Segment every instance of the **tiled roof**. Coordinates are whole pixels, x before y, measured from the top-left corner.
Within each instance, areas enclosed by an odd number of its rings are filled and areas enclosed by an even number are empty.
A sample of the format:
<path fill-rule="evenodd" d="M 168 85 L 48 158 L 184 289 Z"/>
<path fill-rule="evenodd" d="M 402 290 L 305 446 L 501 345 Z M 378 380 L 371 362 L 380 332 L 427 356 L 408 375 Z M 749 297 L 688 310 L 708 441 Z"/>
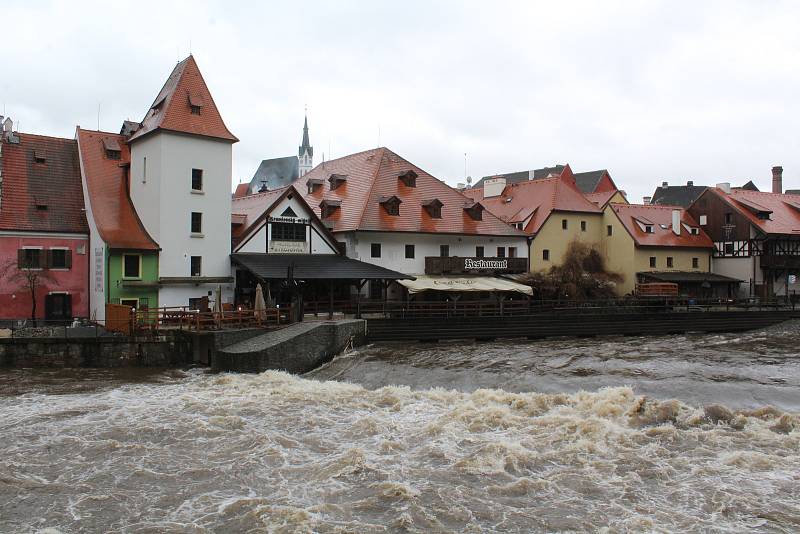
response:
<path fill-rule="evenodd" d="M 613 203 L 609 205 L 638 246 L 651 246 L 697 248 L 713 248 L 713 242 L 686 210 L 676 206 L 646 205 Z M 672 213 L 674 209 L 681 209 L 681 222 L 692 228 L 699 228 L 699 235 L 693 235 L 682 226 L 679 236 L 672 231 Z M 653 227 L 653 233 L 644 232 L 636 220 L 652 223 Z"/>
<path fill-rule="evenodd" d="M 657 187 L 651 199 L 652 204 L 672 206 L 679 206 L 685 208 L 689 207 L 705 190 L 707 186 L 698 185 L 662 186 Z"/>
<path fill-rule="evenodd" d="M 48 232 L 62 232 L 88 234 L 89 230 L 85 215 L 77 146 L 74 140 L 19 133 L 19 144 L 3 142 L 0 160 L 2 168 L 2 180 L 0 198 L 0 230 L 10 230 Z M 34 154 L 45 160 L 36 162 Z"/>
<path fill-rule="evenodd" d="M 573 173 L 577 186 L 583 193 L 588 194 L 618 190 L 606 169 L 592 171 L 577 173 Z M 607 180 L 603 181 L 606 176 Z"/>
<path fill-rule="evenodd" d="M 752 224 L 767 234 L 792 234 L 797 235 L 800 231 L 800 195 L 792 194 L 783 194 L 753 191 L 741 189 L 732 189 L 730 195 L 717 188 L 711 188 L 710 191 L 730 200 L 729 203 L 750 220 Z M 771 212 L 768 220 L 759 218 L 755 212 L 762 209 Z"/>
<path fill-rule="evenodd" d="M 295 156 L 282 157 L 262 160 L 250 182 L 251 190 L 258 191 L 265 183 L 268 189 L 277 189 L 285 187 L 290 184 L 299 177 L 299 159 Z"/>
<path fill-rule="evenodd" d="M 341 206 L 323 221 L 327 224 L 333 223 L 333 232 L 360 230 L 399 232 L 420 232 L 462 234 L 503 235 L 524 235 L 489 213 L 484 212 L 481 220 L 475 220 L 463 209 L 474 202 L 441 181 L 386 148 L 378 148 L 328 161 L 319 165 L 295 182 L 297 189 L 303 193 L 306 201 L 319 216 L 319 206 L 323 199 L 341 201 Z M 383 197 L 397 196 L 401 201 L 398 216 L 389 215 L 379 201 Z M 432 218 L 422 203 L 435 198 L 442 202 L 441 218 Z M 398 175 L 412 169 L 417 175 L 415 188 L 405 185 Z M 332 174 L 345 175 L 346 179 L 331 191 L 328 179 Z M 322 179 L 324 184 L 309 194 L 306 184 L 310 179 Z"/>
<path fill-rule="evenodd" d="M 570 176 L 563 175 L 558 177 L 523 182 L 506 186 L 501 195 L 484 199 L 480 202 L 490 211 L 502 219 L 511 223 L 525 222 L 529 217 L 533 216 L 525 227 L 525 232 L 532 235 L 537 233 L 546 220 L 553 211 L 591 213 L 601 213 L 601 209 L 596 205 L 588 200 L 575 186 Z"/>
<path fill-rule="evenodd" d="M 521 171 L 509 173 L 486 176 L 480 179 L 473 187 L 482 189 L 484 180 L 496 178 L 506 178 L 507 184 L 518 183 L 534 179 L 534 180 L 543 179 L 553 176 L 560 176 L 566 165 L 556 165 L 551 167 L 546 167 L 529 171 Z M 533 173 L 533 177 L 531 179 L 531 173 Z"/>
<path fill-rule="evenodd" d="M 232 228 L 232 237 L 235 243 L 241 238 L 252 225 L 264 212 L 268 208 L 281 196 L 286 188 L 282 188 L 261 193 L 258 193 L 233 199 L 231 210 L 232 216 L 241 216 L 236 219 L 242 221 L 242 225 L 237 225 Z"/>
<path fill-rule="evenodd" d="M 594 193 L 585 193 L 584 195 L 589 201 L 602 208 L 610 201 L 613 196 L 619 192 L 618 190 L 610 190 L 602 192 Z"/>
<path fill-rule="evenodd" d="M 238 184 L 233 195 L 234 198 L 240 198 L 246 196 L 250 193 L 250 183 L 241 183 L 243 184 Z"/>
<path fill-rule="evenodd" d="M 130 152 L 123 135 L 78 129 L 77 136 L 90 205 L 94 221 L 103 240 L 111 249 L 158 250 L 159 247 L 144 228 L 134 208 L 128 193 L 126 180 L 127 166 L 130 162 Z M 120 160 L 109 159 L 106 154 L 105 143 L 109 141 L 117 141 L 120 149 Z"/>
<path fill-rule="evenodd" d="M 194 58 L 192 55 L 177 64 L 142 121 L 140 126 L 131 137 L 130 141 L 138 139 L 158 129 L 199 135 L 237 142 L 238 140 L 226 127 Z M 192 114 L 192 106 L 200 106 L 199 114 Z"/>

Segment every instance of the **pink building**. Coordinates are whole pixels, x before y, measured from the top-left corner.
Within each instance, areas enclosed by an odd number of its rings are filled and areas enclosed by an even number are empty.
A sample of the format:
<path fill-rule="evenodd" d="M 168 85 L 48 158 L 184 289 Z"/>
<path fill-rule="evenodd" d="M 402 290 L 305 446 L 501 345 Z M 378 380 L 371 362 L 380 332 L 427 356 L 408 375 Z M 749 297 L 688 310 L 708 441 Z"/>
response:
<path fill-rule="evenodd" d="M 11 121 L 7 118 L 0 135 L 0 320 L 30 318 L 33 310 L 32 287 L 35 295 L 35 315 L 36 319 L 68 320 L 74 317 L 87 317 L 89 312 L 89 276 L 88 261 L 89 231 L 84 208 L 77 145 L 75 140 L 12 132 Z"/>

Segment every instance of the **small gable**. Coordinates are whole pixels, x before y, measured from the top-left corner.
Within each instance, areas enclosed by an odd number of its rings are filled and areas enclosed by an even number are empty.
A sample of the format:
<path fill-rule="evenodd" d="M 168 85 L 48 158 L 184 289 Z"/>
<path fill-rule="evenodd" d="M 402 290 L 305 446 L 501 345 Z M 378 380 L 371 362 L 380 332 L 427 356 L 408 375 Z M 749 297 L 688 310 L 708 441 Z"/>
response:
<path fill-rule="evenodd" d="M 442 218 L 442 208 L 443 204 L 439 199 L 434 198 L 429 200 L 423 201 L 422 205 L 425 210 L 431 218 L 435 218 L 439 219 Z"/>
<path fill-rule="evenodd" d="M 412 170 L 408 170 L 398 175 L 399 180 L 407 187 L 416 188 L 416 181 L 418 174 Z"/>
<path fill-rule="evenodd" d="M 464 206 L 464 210 L 467 215 L 471 218 L 476 221 L 482 221 L 482 214 L 485 208 L 478 201 L 473 203 L 468 203 Z"/>
<path fill-rule="evenodd" d="M 338 188 L 347 181 L 347 175 L 341 174 L 331 174 L 328 180 L 330 184 L 330 190 L 334 190 Z"/>
<path fill-rule="evenodd" d="M 395 216 L 400 216 L 400 205 L 402 202 L 397 196 L 393 195 L 391 196 L 384 196 L 379 198 L 379 202 L 384 209 L 388 215 Z"/>

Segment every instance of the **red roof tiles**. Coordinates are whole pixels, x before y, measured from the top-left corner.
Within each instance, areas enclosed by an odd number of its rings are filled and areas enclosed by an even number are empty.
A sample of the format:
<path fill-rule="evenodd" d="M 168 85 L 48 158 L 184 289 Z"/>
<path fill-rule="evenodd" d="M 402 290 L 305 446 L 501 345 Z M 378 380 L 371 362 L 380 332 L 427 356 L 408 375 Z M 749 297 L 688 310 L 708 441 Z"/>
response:
<path fill-rule="evenodd" d="M 361 230 L 376 231 L 496 235 L 524 235 L 493 215 L 486 213 L 481 220 L 476 220 L 464 210 L 473 202 L 451 187 L 386 148 L 377 148 L 329 161 L 319 165 L 295 182 L 296 188 L 303 193 L 305 200 L 319 216 L 321 201 L 341 201 L 341 207 L 332 211 L 331 215 L 323 220 L 327 223 L 332 223 L 334 232 Z M 398 215 L 390 215 L 381 204 L 380 200 L 395 196 L 401 201 Z M 442 202 L 441 218 L 435 218 L 423 207 L 423 203 L 434 198 Z M 414 187 L 410 187 L 399 177 L 410 170 L 417 174 Z M 332 174 L 347 176 L 335 189 L 331 190 L 328 180 Z M 323 185 L 308 193 L 307 181 L 316 179 L 324 180 Z"/>
<path fill-rule="evenodd" d="M 517 183 L 506 186 L 501 194 L 495 197 L 484 198 L 481 202 L 486 209 L 505 221 L 512 223 L 526 223 L 524 228 L 525 232 L 531 235 L 536 234 L 553 211 L 591 213 L 601 213 L 600 208 L 591 202 L 578 190 L 570 173 L 565 173 L 560 176 Z"/>
<path fill-rule="evenodd" d="M 146 114 L 140 126 L 131 137 L 131 142 L 159 129 L 199 135 L 237 142 L 238 140 L 226 127 L 194 58 L 190 56 L 177 64 Z"/>
<path fill-rule="evenodd" d="M 122 135 L 78 129 L 77 134 L 78 143 L 92 214 L 100 235 L 111 249 L 158 250 L 159 246 L 150 236 L 144 228 L 134 208 L 128 193 L 126 164 L 130 163 L 130 151 Z M 106 147 L 116 143 L 120 150 L 120 159 L 107 158 Z"/>
<path fill-rule="evenodd" d="M 676 247 L 693 248 L 713 248 L 713 242 L 685 209 L 675 206 L 622 204 L 613 202 L 610 207 L 631 236 L 638 246 Z M 674 233 L 672 227 L 672 212 L 676 209 L 681 210 L 680 219 L 683 224 L 699 230 L 698 235 L 692 235 L 685 227 L 681 227 L 679 236 Z M 637 221 L 653 226 L 653 233 L 648 233 L 643 230 Z"/>
<path fill-rule="evenodd" d="M 241 198 L 245 196 L 249 195 L 250 191 L 249 192 L 250 183 L 241 183 L 243 184 L 238 184 L 233 195 L 234 198 Z"/>
<path fill-rule="evenodd" d="M 75 140 L 20 133 L 18 145 L 3 141 L 0 162 L 2 170 L 2 180 L 0 198 L 0 230 L 10 230 L 48 232 L 60 232 L 88 234 L 89 230 L 85 215 L 77 146 Z"/>
<path fill-rule="evenodd" d="M 232 221 L 239 222 L 232 227 L 232 237 L 235 244 L 265 211 L 270 206 L 283 194 L 286 189 L 286 187 L 236 198 L 232 199 Z"/>
<path fill-rule="evenodd" d="M 800 205 L 800 195 L 752 191 L 740 189 L 734 189 L 728 194 L 717 188 L 709 188 L 709 190 L 725 199 L 742 214 L 750 220 L 752 224 L 767 234 L 796 234 L 800 233 Z M 769 219 L 759 219 L 756 212 L 762 210 L 770 212 Z"/>

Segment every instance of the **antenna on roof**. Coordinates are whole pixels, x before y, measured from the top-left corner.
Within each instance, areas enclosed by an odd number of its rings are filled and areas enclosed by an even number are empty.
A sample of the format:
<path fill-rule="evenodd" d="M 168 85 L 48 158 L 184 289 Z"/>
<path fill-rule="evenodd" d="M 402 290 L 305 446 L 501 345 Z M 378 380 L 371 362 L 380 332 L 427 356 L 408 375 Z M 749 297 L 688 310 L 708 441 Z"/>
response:
<path fill-rule="evenodd" d="M 100 129 L 100 121 L 101 105 L 100 101 L 98 101 L 97 114 L 97 130 L 99 133 Z"/>
<path fill-rule="evenodd" d="M 466 179 L 467 173 L 467 154 L 465 151 L 464 156 L 464 175 Z"/>
<path fill-rule="evenodd" d="M 190 36 L 189 41 L 189 54 L 191 57 L 192 53 L 192 40 Z"/>
<path fill-rule="evenodd" d="M 378 124 L 378 141 L 377 146 L 380 147 L 381 145 L 381 133 L 380 124 Z"/>

